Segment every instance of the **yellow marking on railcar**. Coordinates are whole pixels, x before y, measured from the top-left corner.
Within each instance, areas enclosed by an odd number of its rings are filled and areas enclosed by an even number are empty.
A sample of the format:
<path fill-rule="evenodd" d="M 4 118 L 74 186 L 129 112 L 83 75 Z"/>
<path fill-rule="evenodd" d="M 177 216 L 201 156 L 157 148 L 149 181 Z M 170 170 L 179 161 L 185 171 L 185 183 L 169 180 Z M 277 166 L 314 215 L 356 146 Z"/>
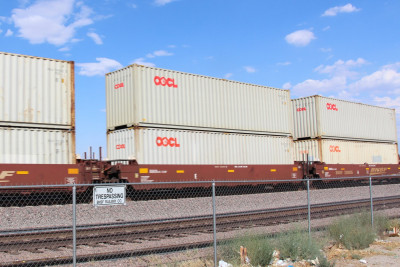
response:
<path fill-rule="evenodd" d="M 229 173 L 231 173 L 235 172 L 235 170 L 228 170 Z"/>
<path fill-rule="evenodd" d="M 21 175 L 25 175 L 29 174 L 29 171 L 16 171 L 16 174 Z"/>
<path fill-rule="evenodd" d="M 69 168 L 68 170 L 68 174 L 79 174 L 79 169 L 77 168 Z"/>
<path fill-rule="evenodd" d="M 177 170 L 176 173 L 184 173 L 184 170 Z"/>
<path fill-rule="evenodd" d="M 297 167 L 293 167 L 293 171 L 298 171 L 298 168 Z"/>
<path fill-rule="evenodd" d="M 148 168 L 140 168 L 139 171 L 139 173 L 148 173 Z"/>
<path fill-rule="evenodd" d="M 270 169 L 271 172 L 276 172 L 278 170 L 274 169 Z"/>

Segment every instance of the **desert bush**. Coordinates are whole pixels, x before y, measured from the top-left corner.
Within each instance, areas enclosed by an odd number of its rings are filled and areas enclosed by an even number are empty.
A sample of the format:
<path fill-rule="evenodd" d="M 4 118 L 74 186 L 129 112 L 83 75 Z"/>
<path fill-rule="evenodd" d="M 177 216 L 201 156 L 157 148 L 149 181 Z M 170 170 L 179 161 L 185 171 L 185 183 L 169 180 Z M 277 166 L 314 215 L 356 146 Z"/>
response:
<path fill-rule="evenodd" d="M 337 242 L 343 245 L 348 249 L 363 249 L 369 247 L 370 244 L 373 243 L 378 234 L 381 234 L 388 226 L 388 220 L 382 216 L 378 216 L 374 217 L 374 227 L 372 227 L 371 222 L 371 218 L 369 213 L 362 213 L 349 216 L 343 217 L 335 221 L 329 228 L 329 233 L 332 238 Z"/>

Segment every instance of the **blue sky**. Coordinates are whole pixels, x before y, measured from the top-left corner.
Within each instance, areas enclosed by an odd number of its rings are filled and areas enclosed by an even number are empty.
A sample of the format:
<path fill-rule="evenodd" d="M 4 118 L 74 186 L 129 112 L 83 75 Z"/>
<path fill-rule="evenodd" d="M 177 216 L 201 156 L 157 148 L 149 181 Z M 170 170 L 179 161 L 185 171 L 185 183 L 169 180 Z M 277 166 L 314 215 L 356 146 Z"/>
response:
<path fill-rule="evenodd" d="M 280 88 L 290 89 L 292 98 L 317 94 L 375 105 L 396 108 L 398 137 L 400 132 L 400 0 L 366 0 L 346 1 L 312 0 L 274 0 L 78 0 L 0 0 L 0 51 L 43 57 L 75 61 L 77 153 L 82 154 L 89 146 L 106 148 L 105 103 L 105 73 L 135 63 Z"/>

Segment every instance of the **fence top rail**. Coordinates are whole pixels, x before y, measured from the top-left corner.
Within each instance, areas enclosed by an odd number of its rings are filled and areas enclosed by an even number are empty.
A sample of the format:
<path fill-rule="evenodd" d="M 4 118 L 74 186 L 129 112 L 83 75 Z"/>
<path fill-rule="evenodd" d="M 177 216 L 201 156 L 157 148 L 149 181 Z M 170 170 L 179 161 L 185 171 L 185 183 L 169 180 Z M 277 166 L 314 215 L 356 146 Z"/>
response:
<path fill-rule="evenodd" d="M 321 178 L 299 179 L 277 180 L 245 180 L 247 179 L 239 180 L 224 180 L 192 181 L 185 181 L 163 182 L 154 182 L 132 183 L 110 183 L 88 184 L 53 184 L 31 185 L 10 185 L 4 186 L 0 185 L 0 190 L 11 189 L 23 189 L 46 188 L 71 188 L 75 186 L 78 187 L 107 186 L 135 185 L 177 185 L 181 184 L 188 185 L 192 184 L 195 185 L 200 185 L 211 186 L 213 183 L 217 186 L 224 184 L 268 184 L 275 183 L 273 184 L 286 183 L 299 183 L 307 181 L 307 180 L 311 182 L 316 181 L 321 181 L 325 182 L 349 180 L 368 180 L 371 178 L 372 180 L 377 179 L 387 178 L 400 177 L 399 175 L 383 175 L 381 176 L 364 176 L 352 177 L 330 178 Z"/>

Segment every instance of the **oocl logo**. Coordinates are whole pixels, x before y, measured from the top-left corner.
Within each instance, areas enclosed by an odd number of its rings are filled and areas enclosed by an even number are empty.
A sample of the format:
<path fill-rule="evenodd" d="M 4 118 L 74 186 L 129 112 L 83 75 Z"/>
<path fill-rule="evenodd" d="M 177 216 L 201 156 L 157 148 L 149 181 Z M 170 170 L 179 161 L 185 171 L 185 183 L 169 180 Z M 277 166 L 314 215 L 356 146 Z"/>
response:
<path fill-rule="evenodd" d="M 117 151 L 119 149 L 125 149 L 125 144 L 117 144 L 116 147 Z"/>
<path fill-rule="evenodd" d="M 177 140 L 177 138 L 169 137 L 171 138 L 163 137 L 157 137 L 156 139 L 156 143 L 158 147 L 162 146 L 167 147 L 167 146 L 174 147 L 180 147 L 180 145 Z"/>
<path fill-rule="evenodd" d="M 341 152 L 340 148 L 339 147 L 339 146 L 330 145 L 329 147 L 329 151 L 332 152 Z"/>
<path fill-rule="evenodd" d="M 118 83 L 120 84 L 115 84 L 114 87 L 114 89 L 118 89 L 124 87 L 124 83 Z"/>
<path fill-rule="evenodd" d="M 175 83 L 174 79 L 170 78 L 161 77 L 157 76 L 155 76 L 154 79 L 154 83 L 157 85 L 172 87 L 176 88 L 178 87 Z"/>
<path fill-rule="evenodd" d="M 297 112 L 306 111 L 306 107 L 299 107 L 301 108 L 297 108 Z"/>
<path fill-rule="evenodd" d="M 338 109 L 336 105 L 336 104 L 327 103 L 326 105 L 327 109 L 327 110 L 331 110 L 338 111 Z"/>

